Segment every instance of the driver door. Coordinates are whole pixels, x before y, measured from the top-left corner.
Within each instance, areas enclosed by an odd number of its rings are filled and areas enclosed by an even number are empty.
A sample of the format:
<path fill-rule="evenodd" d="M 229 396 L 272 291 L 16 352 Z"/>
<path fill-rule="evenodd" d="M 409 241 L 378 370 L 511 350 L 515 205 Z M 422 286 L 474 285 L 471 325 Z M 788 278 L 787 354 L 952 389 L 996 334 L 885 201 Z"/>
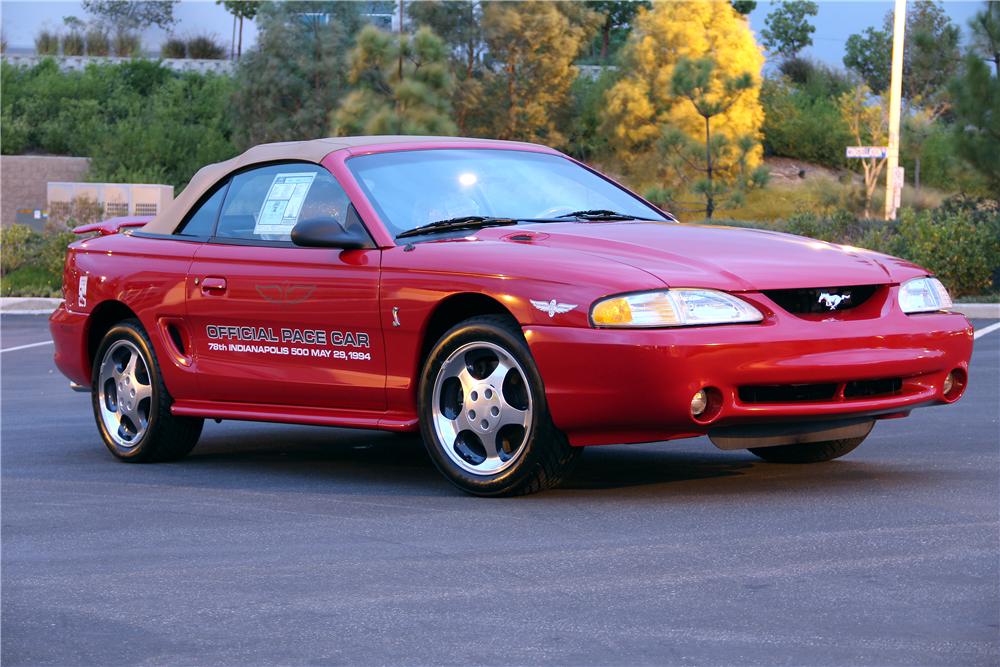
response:
<path fill-rule="evenodd" d="M 381 251 L 377 249 L 346 250 L 296 247 L 290 241 L 290 230 L 299 220 L 331 215 L 344 225 L 360 224 L 343 189 L 326 169 L 311 163 L 284 163 L 252 168 L 232 176 L 211 237 L 196 252 L 186 283 L 187 308 L 200 392 L 208 400 L 251 404 L 380 411 L 385 409 L 385 362 L 378 296 Z"/>

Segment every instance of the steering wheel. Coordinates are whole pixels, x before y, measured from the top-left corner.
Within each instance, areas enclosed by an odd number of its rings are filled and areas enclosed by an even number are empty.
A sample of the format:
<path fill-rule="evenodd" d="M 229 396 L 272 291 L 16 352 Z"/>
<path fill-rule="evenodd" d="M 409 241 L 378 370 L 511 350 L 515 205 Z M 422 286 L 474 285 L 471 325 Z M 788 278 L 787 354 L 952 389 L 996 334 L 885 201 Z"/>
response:
<path fill-rule="evenodd" d="M 538 214 L 532 217 L 543 218 L 549 218 L 556 217 L 561 214 L 563 215 L 577 210 L 570 206 L 553 206 Z"/>

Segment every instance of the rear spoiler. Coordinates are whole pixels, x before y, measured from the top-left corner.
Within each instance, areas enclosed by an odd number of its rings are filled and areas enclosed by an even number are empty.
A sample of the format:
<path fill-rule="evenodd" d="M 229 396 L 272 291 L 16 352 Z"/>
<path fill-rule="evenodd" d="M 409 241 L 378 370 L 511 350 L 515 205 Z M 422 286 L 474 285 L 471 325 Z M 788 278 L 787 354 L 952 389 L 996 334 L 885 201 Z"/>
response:
<path fill-rule="evenodd" d="M 153 219 L 153 216 L 123 216 L 108 219 L 100 222 L 87 224 L 76 227 L 72 230 L 74 234 L 82 235 L 96 232 L 101 236 L 112 235 L 118 233 L 125 228 L 144 226 Z"/>

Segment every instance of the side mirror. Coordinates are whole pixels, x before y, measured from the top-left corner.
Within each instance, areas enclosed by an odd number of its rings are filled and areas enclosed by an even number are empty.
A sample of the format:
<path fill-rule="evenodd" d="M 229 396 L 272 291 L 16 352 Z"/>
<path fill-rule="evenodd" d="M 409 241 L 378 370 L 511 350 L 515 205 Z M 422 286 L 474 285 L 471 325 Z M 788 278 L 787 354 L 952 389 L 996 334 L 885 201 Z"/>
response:
<path fill-rule="evenodd" d="M 346 230 L 338 220 L 332 217 L 319 217 L 299 221 L 291 231 L 291 240 L 295 245 L 305 247 L 317 247 L 338 248 L 346 250 L 368 248 L 372 247 L 371 241 L 364 232 L 360 231 L 358 225 L 353 225 L 351 231 Z"/>

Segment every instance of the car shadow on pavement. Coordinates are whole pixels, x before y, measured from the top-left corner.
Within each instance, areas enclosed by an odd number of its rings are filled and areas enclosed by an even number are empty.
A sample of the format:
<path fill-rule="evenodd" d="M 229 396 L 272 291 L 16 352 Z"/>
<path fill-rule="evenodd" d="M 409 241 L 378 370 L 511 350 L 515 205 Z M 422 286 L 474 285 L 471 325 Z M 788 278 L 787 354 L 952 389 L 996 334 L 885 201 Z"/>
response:
<path fill-rule="evenodd" d="M 339 493 L 358 494 L 373 493 L 386 494 L 447 495 L 457 493 L 435 470 L 418 436 L 352 430 L 273 425 L 238 426 L 221 433 L 206 432 L 201 444 L 179 466 L 198 475 L 198 482 L 227 488 L 245 485 L 248 472 L 256 489 L 320 492 L 327 488 Z M 734 492 L 849 488 L 873 483 L 905 483 L 919 471 L 870 461 L 845 460 L 807 466 L 764 464 L 745 452 L 720 452 L 707 443 L 681 447 L 667 443 L 589 448 L 558 491 L 575 495 L 580 492 L 621 490 L 642 487 L 646 493 L 659 489 L 665 493 L 728 494 Z"/>

